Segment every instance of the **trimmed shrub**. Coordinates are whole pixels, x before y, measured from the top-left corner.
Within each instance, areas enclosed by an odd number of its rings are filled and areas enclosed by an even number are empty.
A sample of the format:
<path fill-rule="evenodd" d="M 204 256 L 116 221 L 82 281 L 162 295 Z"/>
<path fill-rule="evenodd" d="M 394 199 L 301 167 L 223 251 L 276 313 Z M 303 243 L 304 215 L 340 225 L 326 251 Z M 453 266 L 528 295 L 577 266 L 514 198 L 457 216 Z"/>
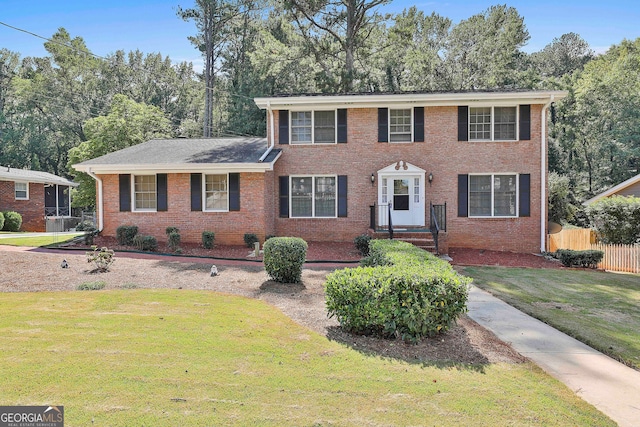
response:
<path fill-rule="evenodd" d="M 640 197 L 628 196 L 629 197 L 617 196 L 613 196 L 598 200 L 586 208 L 586 213 L 593 228 L 595 228 L 599 239 L 604 243 L 611 244 L 634 244 L 640 242 Z"/>
<path fill-rule="evenodd" d="M 362 262 L 368 266 L 338 270 L 328 275 L 325 287 L 327 308 L 330 317 L 335 316 L 344 329 L 359 334 L 373 334 L 385 337 L 395 337 L 412 342 L 447 331 L 461 313 L 465 313 L 468 294 L 468 289 L 471 279 L 458 274 L 448 263 L 425 251 L 405 242 L 390 240 L 370 240 L 370 255 Z"/>
<path fill-rule="evenodd" d="M 264 263 L 266 271 L 271 279 L 277 282 L 284 283 L 301 283 L 302 267 L 306 259 L 308 245 L 303 239 L 295 237 L 273 237 L 265 242 L 264 247 Z"/>
<path fill-rule="evenodd" d="M 17 212 L 11 211 L 3 211 L 4 220 L 4 224 L 2 230 L 6 231 L 15 232 L 19 231 L 22 224 L 22 215 Z"/>
<path fill-rule="evenodd" d="M 138 227 L 134 225 L 127 226 L 123 225 L 116 228 L 116 239 L 120 245 L 129 246 L 134 246 L 134 239 L 138 232 Z"/>
<path fill-rule="evenodd" d="M 360 253 L 363 257 L 369 255 L 369 243 L 371 240 L 371 236 L 370 236 L 366 234 L 363 234 L 358 236 L 354 239 L 354 243 L 356 248 Z"/>
<path fill-rule="evenodd" d="M 177 227 L 171 226 L 167 226 L 165 230 L 166 235 L 168 236 L 172 233 L 179 233 L 179 229 Z"/>
<path fill-rule="evenodd" d="M 93 245 L 94 237 L 98 230 L 92 221 L 85 220 L 77 224 L 76 231 L 85 231 L 84 240 L 85 245 Z"/>
<path fill-rule="evenodd" d="M 260 241 L 255 233 L 245 233 L 244 236 L 244 241 L 248 248 L 254 248 L 254 244 Z"/>
<path fill-rule="evenodd" d="M 109 250 L 106 246 L 99 249 L 95 246 L 92 246 L 93 252 L 86 252 L 87 260 L 90 263 L 94 263 L 99 271 L 103 272 L 107 272 L 115 260 L 115 255 L 113 250 Z"/>
<path fill-rule="evenodd" d="M 596 268 L 598 264 L 602 261 L 604 255 L 604 251 L 592 250 L 585 250 L 579 251 L 563 249 L 556 250 L 555 256 L 561 261 L 564 266 L 569 267 Z"/>
<path fill-rule="evenodd" d="M 179 233 L 176 231 L 172 231 L 168 236 L 168 245 L 171 250 L 175 252 L 179 250 L 180 248 L 181 237 Z"/>
<path fill-rule="evenodd" d="M 205 249 L 212 249 L 214 246 L 215 237 L 215 233 L 210 231 L 203 231 L 202 234 L 202 244 Z"/>
<path fill-rule="evenodd" d="M 145 251 L 156 251 L 158 246 L 157 240 L 155 237 L 148 235 L 136 235 L 133 239 L 133 244 L 138 250 Z"/>
<path fill-rule="evenodd" d="M 1 211 L 0 213 L 0 230 L 2 230 L 4 226 L 5 218 L 4 220 L 4 215 Z"/>

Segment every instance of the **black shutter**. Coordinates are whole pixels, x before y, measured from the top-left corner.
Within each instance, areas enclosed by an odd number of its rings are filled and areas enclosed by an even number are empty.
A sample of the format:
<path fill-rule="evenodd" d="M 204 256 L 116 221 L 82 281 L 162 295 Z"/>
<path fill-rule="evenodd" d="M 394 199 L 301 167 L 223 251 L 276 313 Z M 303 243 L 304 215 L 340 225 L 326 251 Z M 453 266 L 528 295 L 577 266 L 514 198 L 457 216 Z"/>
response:
<path fill-rule="evenodd" d="M 240 173 L 229 173 L 229 211 L 240 211 Z"/>
<path fill-rule="evenodd" d="M 468 217 L 468 175 L 464 174 L 460 174 L 458 177 L 458 217 Z"/>
<path fill-rule="evenodd" d="M 289 217 L 289 176 L 279 176 L 279 185 L 280 211 L 280 217 L 285 218 Z"/>
<path fill-rule="evenodd" d="M 337 193 L 338 203 L 338 217 L 347 217 L 347 184 L 348 180 L 346 175 L 338 175 L 338 184 L 337 188 L 338 194 Z"/>
<path fill-rule="evenodd" d="M 168 202 L 167 179 L 167 174 L 157 174 L 156 178 L 157 182 L 157 211 L 168 211 Z"/>
<path fill-rule="evenodd" d="M 530 128 L 531 118 L 530 105 L 520 105 L 519 108 L 520 112 L 519 113 L 519 140 L 531 140 L 531 135 Z"/>
<path fill-rule="evenodd" d="M 279 144 L 289 144 L 289 110 L 279 110 Z"/>
<path fill-rule="evenodd" d="M 468 122 L 469 106 L 458 106 L 458 141 L 468 141 Z"/>
<path fill-rule="evenodd" d="M 127 174 L 120 174 L 119 177 L 119 193 L 120 211 L 122 212 L 131 211 L 131 175 Z"/>
<path fill-rule="evenodd" d="M 337 143 L 347 143 L 347 109 L 337 109 Z"/>
<path fill-rule="evenodd" d="M 530 174 L 519 174 L 519 217 L 528 217 L 531 215 L 530 206 Z"/>
<path fill-rule="evenodd" d="M 378 108 L 378 142 L 388 142 L 388 108 Z"/>
<path fill-rule="evenodd" d="M 425 138 L 424 131 L 424 107 L 414 107 L 414 142 L 424 142 Z"/>
<path fill-rule="evenodd" d="M 191 173 L 191 211 L 202 211 L 202 174 L 198 173 Z"/>

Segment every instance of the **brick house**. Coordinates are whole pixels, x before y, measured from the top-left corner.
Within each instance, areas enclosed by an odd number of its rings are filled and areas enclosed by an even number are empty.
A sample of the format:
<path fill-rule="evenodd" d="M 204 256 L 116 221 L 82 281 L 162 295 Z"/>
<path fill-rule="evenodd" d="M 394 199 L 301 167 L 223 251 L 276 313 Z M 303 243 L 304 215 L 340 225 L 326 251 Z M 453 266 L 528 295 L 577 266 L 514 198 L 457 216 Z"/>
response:
<path fill-rule="evenodd" d="M 267 138 L 154 140 L 75 165 L 75 169 L 89 173 L 97 180 L 99 225 L 105 235 L 114 235 L 118 225 L 138 224 L 140 232 L 162 238 L 166 226 L 178 226 L 184 241 L 198 241 L 203 230 L 215 231 L 217 243 L 241 244 L 244 233 L 255 232 L 262 241 L 267 235 L 298 236 L 310 241 L 351 241 L 355 236 L 377 230 L 425 232 L 433 227 L 434 218 L 439 219 L 441 248 L 458 246 L 535 253 L 546 248 L 547 162 L 546 121 L 550 104 L 567 96 L 565 91 L 517 91 L 505 92 L 416 93 L 280 96 L 255 99 L 256 105 L 267 112 Z"/>
<path fill-rule="evenodd" d="M 70 189 L 78 184 L 50 173 L 13 168 L 5 166 L 0 166 L 0 211 L 15 211 L 22 215 L 21 231 L 38 232 L 46 231 L 47 219 L 70 218 L 71 193 Z"/>

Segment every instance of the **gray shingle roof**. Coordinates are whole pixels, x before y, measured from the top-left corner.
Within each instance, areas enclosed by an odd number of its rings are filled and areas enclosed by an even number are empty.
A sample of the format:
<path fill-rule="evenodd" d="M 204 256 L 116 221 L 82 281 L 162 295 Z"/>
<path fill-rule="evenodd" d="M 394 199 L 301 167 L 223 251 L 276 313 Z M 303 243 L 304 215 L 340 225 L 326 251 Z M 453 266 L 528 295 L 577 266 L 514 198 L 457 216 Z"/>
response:
<path fill-rule="evenodd" d="M 266 151 L 268 146 L 266 138 L 226 138 L 204 139 L 155 139 L 133 146 L 93 159 L 77 164 L 81 166 L 119 165 L 123 166 L 132 165 L 162 166 L 194 164 L 192 165 L 217 164 L 245 164 L 258 163 L 260 158 Z M 262 163 L 269 163 L 275 160 L 280 150 L 272 150 L 268 157 Z"/>
<path fill-rule="evenodd" d="M 48 184 L 53 184 L 73 186 L 77 186 L 80 185 L 67 179 L 50 173 L 23 169 L 12 168 L 7 166 L 0 166 L 0 180 L 8 181 L 29 182 Z"/>

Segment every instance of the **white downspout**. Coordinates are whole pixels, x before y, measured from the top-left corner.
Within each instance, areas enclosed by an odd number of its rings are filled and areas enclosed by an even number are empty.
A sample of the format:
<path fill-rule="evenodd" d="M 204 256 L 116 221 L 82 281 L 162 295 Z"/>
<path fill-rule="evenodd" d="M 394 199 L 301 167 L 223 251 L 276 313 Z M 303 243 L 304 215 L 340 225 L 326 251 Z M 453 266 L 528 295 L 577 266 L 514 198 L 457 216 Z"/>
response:
<path fill-rule="evenodd" d="M 95 174 L 91 171 L 90 167 L 86 172 L 87 174 L 97 181 L 98 185 L 98 231 L 103 231 L 103 181 Z"/>
<path fill-rule="evenodd" d="M 273 112 L 270 105 L 270 100 L 267 103 L 267 110 L 269 118 L 270 130 L 269 135 L 270 133 L 270 143 L 267 149 L 264 154 L 260 157 L 259 162 L 263 162 L 266 157 L 267 157 L 274 147 L 275 143 L 274 142 L 275 135 L 274 124 L 274 117 Z"/>
<path fill-rule="evenodd" d="M 546 164 L 547 156 L 547 142 L 546 119 L 547 108 L 554 102 L 554 95 L 551 95 L 550 101 L 543 106 L 541 116 L 541 182 L 540 229 L 540 251 L 541 253 L 546 251 L 547 224 L 547 196 L 546 192 L 547 176 L 547 168 Z"/>

